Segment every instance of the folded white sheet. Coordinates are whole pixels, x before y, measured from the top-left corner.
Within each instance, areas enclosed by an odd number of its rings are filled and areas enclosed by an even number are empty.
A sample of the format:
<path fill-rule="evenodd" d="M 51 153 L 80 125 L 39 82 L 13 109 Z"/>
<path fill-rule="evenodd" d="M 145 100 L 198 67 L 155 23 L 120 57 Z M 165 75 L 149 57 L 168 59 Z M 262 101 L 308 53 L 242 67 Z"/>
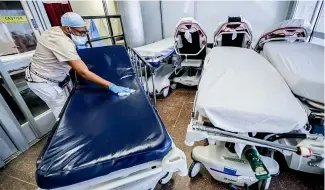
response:
<path fill-rule="evenodd" d="M 214 47 L 207 56 L 205 62 L 201 80 L 199 85 L 196 108 L 200 114 L 208 118 L 215 126 L 228 131 L 239 132 L 259 132 L 282 133 L 302 128 L 307 122 L 307 116 L 304 109 L 293 95 L 284 80 L 274 67 L 264 58 L 260 55 L 252 50 L 243 48 L 229 47 Z"/>
<path fill-rule="evenodd" d="M 271 42 L 265 44 L 263 50 L 263 54 L 274 66 L 279 72 L 285 80 L 292 91 L 297 95 L 317 102 L 324 103 L 324 47 L 314 44 L 302 42 Z"/>

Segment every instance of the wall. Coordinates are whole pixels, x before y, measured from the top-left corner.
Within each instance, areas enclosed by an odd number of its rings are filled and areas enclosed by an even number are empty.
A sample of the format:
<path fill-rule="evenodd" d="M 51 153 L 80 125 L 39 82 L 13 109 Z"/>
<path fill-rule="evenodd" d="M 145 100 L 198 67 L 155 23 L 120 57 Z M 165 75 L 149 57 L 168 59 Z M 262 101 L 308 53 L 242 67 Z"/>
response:
<path fill-rule="evenodd" d="M 162 1 L 163 13 L 164 33 L 166 38 L 173 35 L 175 26 L 181 18 L 190 16 L 195 18 L 200 23 L 201 23 L 207 34 L 209 43 L 213 41 L 213 34 L 219 23 L 225 21 L 228 16 L 235 16 L 242 15 L 251 23 L 253 30 L 253 41 L 256 41 L 264 30 L 281 21 L 286 19 L 290 1 Z"/>
<path fill-rule="evenodd" d="M 195 10 L 195 1 L 162 1 L 162 9 L 164 33 L 164 38 L 173 36 L 176 25 L 180 20 L 181 18 L 186 17 L 196 17 L 194 16 Z M 212 3 L 214 2 L 209 2 Z"/>
<path fill-rule="evenodd" d="M 143 27 L 145 38 L 145 44 L 149 44 L 162 39 L 162 29 L 161 25 L 160 6 L 160 2 L 158 1 L 141 1 L 140 3 L 141 7 L 141 11 L 143 23 Z"/>

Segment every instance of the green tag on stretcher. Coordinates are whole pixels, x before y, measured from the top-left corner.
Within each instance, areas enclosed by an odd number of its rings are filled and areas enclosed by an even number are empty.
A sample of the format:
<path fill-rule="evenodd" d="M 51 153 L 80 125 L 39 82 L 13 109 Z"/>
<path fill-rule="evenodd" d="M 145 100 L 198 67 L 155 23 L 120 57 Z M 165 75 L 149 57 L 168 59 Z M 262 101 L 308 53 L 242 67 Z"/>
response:
<path fill-rule="evenodd" d="M 244 154 L 249 163 L 251 167 L 251 168 L 255 174 L 255 177 L 259 180 L 264 180 L 270 178 L 270 176 L 269 172 L 265 166 L 258 152 L 255 147 L 251 146 L 247 146 L 244 151 Z"/>

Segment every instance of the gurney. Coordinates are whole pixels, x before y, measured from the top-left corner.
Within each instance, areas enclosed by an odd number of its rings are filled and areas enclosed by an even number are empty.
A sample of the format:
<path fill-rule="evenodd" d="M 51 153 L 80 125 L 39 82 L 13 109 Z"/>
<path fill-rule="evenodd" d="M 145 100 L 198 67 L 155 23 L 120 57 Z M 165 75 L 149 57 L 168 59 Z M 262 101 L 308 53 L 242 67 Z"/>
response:
<path fill-rule="evenodd" d="M 304 20 L 298 19 L 293 20 L 288 20 L 284 21 L 277 26 L 270 30 L 268 30 L 261 37 L 255 49 L 271 62 L 272 64 L 279 72 L 285 80 L 292 91 L 297 97 L 311 109 L 312 114 L 320 115 L 320 113 L 316 113 L 317 109 L 322 112 L 322 117 L 324 117 L 323 111 L 324 107 L 324 47 L 314 44 L 306 42 L 308 35 L 308 26 Z"/>
<path fill-rule="evenodd" d="M 198 146 L 193 149 L 192 154 L 193 163 L 189 169 L 189 177 L 196 177 L 201 167 L 205 167 L 214 179 L 226 183 L 244 187 L 256 185 L 258 189 L 268 189 L 272 176 L 279 174 L 279 165 L 273 157 L 276 151 L 283 154 L 298 155 L 299 159 L 310 167 L 315 167 L 318 173 L 323 173 L 324 163 L 324 137 L 314 134 L 309 134 L 307 130 L 307 115 L 304 108 L 291 92 L 286 83 L 278 72 L 267 60 L 247 46 L 247 48 L 217 46 L 210 51 L 205 60 L 201 78 L 194 102 L 192 117 L 187 129 L 185 144 L 192 147 L 195 142 L 207 139 L 209 146 Z M 280 140 L 294 141 L 297 143 L 289 145 L 281 143 Z M 239 44 L 248 44 L 241 41 Z"/>
<path fill-rule="evenodd" d="M 123 46 L 109 46 L 79 50 L 79 54 L 90 70 L 118 85 L 129 87 L 137 91 L 128 97 L 119 97 L 87 81 L 78 78 L 78 83 L 71 93 L 65 106 L 37 162 L 36 179 L 38 186 L 43 189 L 153 189 L 158 182 L 167 183 L 171 178 L 173 173 L 177 172 L 181 175 L 187 175 L 186 160 L 184 153 L 175 146 L 164 126 L 156 110 L 147 96 L 137 75 L 126 50 Z"/>
<path fill-rule="evenodd" d="M 150 44 L 135 48 L 134 50 L 145 60 L 154 67 L 153 75 L 155 76 L 151 76 L 149 80 L 149 88 L 148 90 L 152 95 L 154 91 L 151 87 L 154 80 L 154 88 L 157 95 L 163 95 L 163 97 L 167 97 L 169 93 L 170 83 L 169 77 L 173 73 L 173 69 L 171 65 L 172 64 L 166 65 L 171 62 L 173 56 L 175 52 L 174 47 L 174 42 L 172 37 L 166 38 Z"/>
<path fill-rule="evenodd" d="M 202 65 L 207 53 L 207 38 L 206 34 L 202 28 L 201 24 L 191 17 L 183 18 L 178 22 L 175 28 L 174 37 L 175 43 L 174 48 L 180 60 L 175 66 L 175 71 L 171 77 L 172 79 L 174 90 L 178 84 L 189 86 L 197 86 L 201 77 L 201 73 Z"/>
<path fill-rule="evenodd" d="M 255 48 L 255 50 L 259 52 L 274 66 L 284 79 L 294 95 L 296 96 L 305 108 L 308 115 L 308 133 L 324 135 L 324 47 L 307 42 L 307 38 L 309 34 L 309 24 L 301 19 L 294 19 L 292 20 L 287 20 L 280 23 L 268 30 L 261 36 Z M 318 169 L 310 168 L 306 162 L 301 162 L 300 159 L 289 154 L 284 153 L 285 157 L 290 168 L 311 173 L 318 173 Z M 293 145 L 297 142 L 286 141 L 282 141 L 283 144 Z"/>
<path fill-rule="evenodd" d="M 142 56 L 146 60 L 153 66 L 155 67 L 159 67 L 162 61 L 169 57 L 170 56 L 175 52 L 174 47 L 174 39 L 171 37 L 169 37 L 150 44 L 135 48 L 134 48 L 137 53 Z"/>

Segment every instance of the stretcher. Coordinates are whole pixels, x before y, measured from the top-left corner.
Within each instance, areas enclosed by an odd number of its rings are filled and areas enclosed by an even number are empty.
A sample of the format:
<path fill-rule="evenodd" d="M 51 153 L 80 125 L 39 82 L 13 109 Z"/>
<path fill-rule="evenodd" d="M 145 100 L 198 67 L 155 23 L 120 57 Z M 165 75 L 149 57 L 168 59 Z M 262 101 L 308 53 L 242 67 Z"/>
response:
<path fill-rule="evenodd" d="M 235 27 L 223 34 L 232 36 L 231 30 L 239 30 L 247 33 L 243 35 L 248 37 L 248 42 L 244 39 L 236 40 L 239 36 L 235 38 L 222 38 L 225 36 L 216 36 L 215 40 L 220 39 L 210 51 L 205 60 L 201 78 L 196 95 L 193 108 L 192 117 L 187 129 L 185 144 L 192 147 L 196 142 L 208 139 L 209 146 L 196 146 L 192 152 L 192 163 L 189 169 L 189 177 L 195 177 L 202 167 L 206 168 L 213 178 L 221 182 L 244 187 L 255 186 L 259 189 L 268 189 L 272 178 L 279 173 L 279 165 L 274 157 L 275 152 L 281 153 L 286 157 L 298 159 L 287 164 L 297 164 L 295 169 L 314 173 L 323 174 L 324 164 L 324 136 L 308 133 L 308 116 L 303 106 L 293 94 L 283 78 L 267 59 L 250 48 L 250 32 L 241 28 Z M 226 25 L 246 26 L 241 21 L 230 22 Z M 239 35 L 238 31 L 233 31 Z"/>
<path fill-rule="evenodd" d="M 151 103 L 145 92 L 132 64 L 127 51 L 123 46 L 109 46 L 79 50 L 79 55 L 91 71 L 115 84 L 135 89 L 135 93 L 126 97 L 119 97 L 102 88 L 80 78 L 77 85 L 73 90 L 54 128 L 49 137 L 37 162 L 36 179 L 38 186 L 43 189 L 153 189 L 158 182 L 167 183 L 171 178 L 173 173 L 177 172 L 181 175 L 186 175 L 187 170 L 185 154 L 175 146 L 164 126 L 155 108 Z"/>
<path fill-rule="evenodd" d="M 260 38 L 255 49 L 263 55 L 275 67 L 285 80 L 292 91 L 296 95 L 318 103 L 324 104 L 324 47 L 314 44 L 306 42 L 308 35 L 308 24 L 306 24 L 304 20 L 301 19 L 285 20 L 266 32 Z"/>
<path fill-rule="evenodd" d="M 155 89 L 157 95 L 162 95 L 163 97 L 167 97 L 169 93 L 170 83 L 169 79 L 172 73 L 173 73 L 173 69 L 170 63 L 175 52 L 174 47 L 174 42 L 172 37 L 169 37 L 150 44 L 145 45 L 134 49 L 143 59 L 153 66 L 154 70 L 154 75 L 156 76 L 151 76 L 149 80 L 149 88 L 148 90 L 152 95 L 154 90 L 150 87 L 153 86 L 151 81 L 154 81 L 154 85 Z"/>
<path fill-rule="evenodd" d="M 324 47 L 307 42 L 308 36 L 310 33 L 310 24 L 301 19 L 284 20 L 268 30 L 260 37 L 255 49 L 258 52 L 266 58 L 277 70 L 285 81 L 292 92 L 305 109 L 308 120 L 307 128 L 308 134 L 318 134 L 324 137 Z M 308 158 L 301 159 L 298 155 L 293 155 L 288 152 L 284 151 L 283 154 L 290 168 L 310 173 L 323 173 L 323 171 L 316 167 L 310 167 L 309 160 Z M 281 139 L 280 143 L 292 146 L 300 142 L 296 140 Z"/>
<path fill-rule="evenodd" d="M 174 41 L 172 37 L 169 37 L 150 44 L 135 48 L 134 48 L 140 56 L 141 55 L 146 60 L 153 66 L 155 67 L 159 67 L 163 61 L 173 54 L 175 52 L 174 47 Z"/>
<path fill-rule="evenodd" d="M 175 43 L 174 47 L 175 51 L 179 58 L 178 64 L 175 65 L 175 71 L 171 77 L 173 83 L 172 88 L 176 88 L 178 84 L 189 86 L 197 86 L 201 77 L 202 65 L 207 53 L 207 37 L 205 32 L 202 28 L 201 24 L 197 22 L 194 18 L 190 17 L 186 17 L 181 19 L 177 24 L 175 28 L 174 37 Z"/>

